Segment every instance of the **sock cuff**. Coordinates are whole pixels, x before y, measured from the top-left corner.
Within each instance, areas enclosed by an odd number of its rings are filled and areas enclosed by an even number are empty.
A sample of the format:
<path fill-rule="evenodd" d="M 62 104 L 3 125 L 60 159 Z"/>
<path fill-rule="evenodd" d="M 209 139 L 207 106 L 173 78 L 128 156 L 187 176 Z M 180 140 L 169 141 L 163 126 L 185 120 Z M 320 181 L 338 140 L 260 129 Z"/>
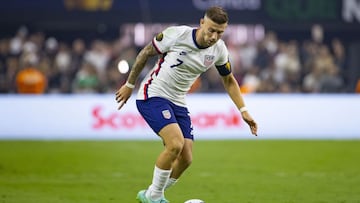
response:
<path fill-rule="evenodd" d="M 169 173 L 170 174 L 172 170 L 170 169 L 171 170 L 161 169 L 155 165 L 154 170 L 161 173 Z"/>
<path fill-rule="evenodd" d="M 169 178 L 169 180 L 167 181 L 174 183 L 175 183 L 179 180 L 174 178 Z"/>

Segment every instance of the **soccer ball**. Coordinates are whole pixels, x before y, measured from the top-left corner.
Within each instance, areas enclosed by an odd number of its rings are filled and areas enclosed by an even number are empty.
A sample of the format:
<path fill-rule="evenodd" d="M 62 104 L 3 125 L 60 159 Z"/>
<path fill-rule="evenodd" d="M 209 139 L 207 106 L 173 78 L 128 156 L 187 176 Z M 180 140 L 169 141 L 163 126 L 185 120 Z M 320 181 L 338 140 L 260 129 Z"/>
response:
<path fill-rule="evenodd" d="M 191 199 L 184 202 L 185 203 L 205 203 L 205 201 L 198 199 Z"/>

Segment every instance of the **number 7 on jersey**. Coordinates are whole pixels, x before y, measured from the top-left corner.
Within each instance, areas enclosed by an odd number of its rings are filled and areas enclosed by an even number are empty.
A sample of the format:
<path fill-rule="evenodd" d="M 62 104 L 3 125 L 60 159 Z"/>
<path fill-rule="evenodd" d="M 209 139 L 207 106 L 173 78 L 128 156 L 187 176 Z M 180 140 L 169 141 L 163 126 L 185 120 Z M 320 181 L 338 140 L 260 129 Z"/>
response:
<path fill-rule="evenodd" d="M 171 65 L 170 68 L 173 68 L 182 64 L 184 62 L 182 60 L 178 59 L 177 60 L 179 63 Z"/>

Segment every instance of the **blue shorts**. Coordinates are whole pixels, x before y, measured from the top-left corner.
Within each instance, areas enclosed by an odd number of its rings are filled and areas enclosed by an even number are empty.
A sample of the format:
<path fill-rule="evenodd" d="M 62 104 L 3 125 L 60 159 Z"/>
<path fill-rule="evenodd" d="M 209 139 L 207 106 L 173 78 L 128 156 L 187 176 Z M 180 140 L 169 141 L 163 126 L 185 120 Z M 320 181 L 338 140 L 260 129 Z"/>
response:
<path fill-rule="evenodd" d="M 166 99 L 158 97 L 153 97 L 146 100 L 137 100 L 136 103 L 138 110 L 142 116 L 154 132 L 158 134 L 161 129 L 167 125 L 173 123 L 177 123 L 180 127 L 184 138 L 187 138 L 193 140 L 193 129 L 190 118 L 188 109 L 185 107 L 178 106 Z"/>

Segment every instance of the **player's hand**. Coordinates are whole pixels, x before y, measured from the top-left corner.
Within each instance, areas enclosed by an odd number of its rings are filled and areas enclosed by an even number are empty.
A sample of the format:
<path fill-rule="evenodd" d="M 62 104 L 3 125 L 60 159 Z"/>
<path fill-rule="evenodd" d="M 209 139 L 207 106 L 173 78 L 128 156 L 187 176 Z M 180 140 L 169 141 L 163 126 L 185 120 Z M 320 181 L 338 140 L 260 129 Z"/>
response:
<path fill-rule="evenodd" d="M 251 132 L 253 135 L 257 136 L 257 128 L 258 130 L 257 124 L 247 111 L 243 111 L 245 112 L 242 112 L 242 117 L 245 122 L 249 125 Z"/>
<path fill-rule="evenodd" d="M 124 106 L 124 105 L 130 97 L 132 93 L 132 90 L 134 90 L 130 88 L 125 85 L 124 85 L 120 87 L 118 91 L 117 91 L 115 95 L 116 95 L 116 99 L 117 103 L 119 103 L 118 111 L 119 110 Z"/>

